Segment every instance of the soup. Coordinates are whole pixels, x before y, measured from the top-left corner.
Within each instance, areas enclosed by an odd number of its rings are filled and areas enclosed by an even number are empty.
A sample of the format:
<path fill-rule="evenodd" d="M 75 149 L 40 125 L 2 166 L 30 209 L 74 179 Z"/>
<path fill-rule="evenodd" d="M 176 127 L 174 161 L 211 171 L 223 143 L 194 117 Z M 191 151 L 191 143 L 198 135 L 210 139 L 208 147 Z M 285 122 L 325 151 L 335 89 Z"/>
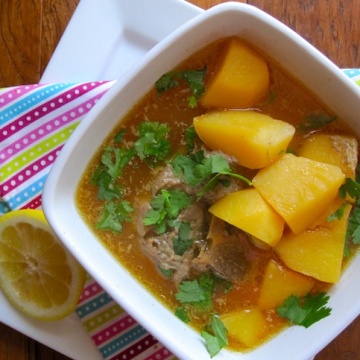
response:
<path fill-rule="evenodd" d="M 354 193 L 349 194 L 343 184 L 354 185 L 357 162 L 357 142 L 351 130 L 319 103 L 312 94 L 275 64 L 240 39 L 230 38 L 215 42 L 192 56 L 173 71 L 164 75 L 142 100 L 138 102 L 113 131 L 90 163 L 77 189 L 77 207 L 89 226 L 103 244 L 142 284 L 181 319 L 202 333 L 208 344 L 215 340 L 213 355 L 224 346 L 236 351 L 248 351 L 274 336 L 291 323 L 310 326 L 314 319 L 308 316 L 302 321 L 289 317 L 287 310 L 295 307 L 300 311 L 306 300 L 314 304 L 315 321 L 330 314 L 331 309 L 326 306 L 326 290 L 335 282 L 356 248 L 352 236 L 345 237 L 347 220 L 351 209 L 356 206 Z M 233 77 L 226 67 L 232 50 L 236 50 L 244 51 L 250 68 L 257 61 L 255 76 L 259 76 L 258 85 L 251 89 L 251 79 L 246 81 L 245 92 L 239 104 L 231 102 L 229 93 L 222 91 Z M 303 210 L 302 216 L 307 222 L 299 221 L 300 217 L 281 211 L 295 189 L 303 188 L 315 199 L 293 200 L 310 205 Z M 274 138 L 274 142 L 267 140 L 243 156 L 248 150 L 235 143 L 242 137 L 244 144 L 257 136 L 260 128 L 265 130 L 264 139 Z M 317 249 L 312 238 L 319 239 L 335 253 L 321 265 L 316 251 L 328 252 L 328 247 Z M 304 253 L 309 252 L 305 260 L 297 258 L 296 242 L 304 245 Z M 229 76 L 224 85 L 215 85 L 214 96 L 208 96 L 223 72 Z M 289 181 L 286 177 L 288 167 L 295 167 Z M 243 129 L 239 132 L 234 126 L 239 117 Z M 278 204 L 278 187 L 285 196 Z M 227 340 L 219 340 L 218 328 Z M 319 198 L 317 185 L 309 185 L 321 181 Z M 266 189 L 266 185 L 275 179 L 275 184 Z M 248 130 L 258 121 L 258 128 Z M 305 269 L 299 263 L 309 263 Z M 249 216 L 255 207 L 255 215 Z M 307 172 L 301 183 L 305 168 Z M 245 67 L 247 73 L 253 70 Z"/>

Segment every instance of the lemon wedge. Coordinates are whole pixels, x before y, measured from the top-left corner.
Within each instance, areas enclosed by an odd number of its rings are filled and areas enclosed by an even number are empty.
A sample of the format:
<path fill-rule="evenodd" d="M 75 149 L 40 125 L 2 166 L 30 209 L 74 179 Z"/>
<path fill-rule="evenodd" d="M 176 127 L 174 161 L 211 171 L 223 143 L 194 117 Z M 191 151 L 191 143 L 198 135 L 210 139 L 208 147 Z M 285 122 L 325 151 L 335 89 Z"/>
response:
<path fill-rule="evenodd" d="M 67 316 L 75 309 L 84 285 L 86 273 L 76 260 L 61 243 L 50 228 L 42 211 L 29 209 L 13 211 L 0 217 L 0 287 L 10 302 L 20 311 L 33 318 L 46 321 L 58 320 Z"/>

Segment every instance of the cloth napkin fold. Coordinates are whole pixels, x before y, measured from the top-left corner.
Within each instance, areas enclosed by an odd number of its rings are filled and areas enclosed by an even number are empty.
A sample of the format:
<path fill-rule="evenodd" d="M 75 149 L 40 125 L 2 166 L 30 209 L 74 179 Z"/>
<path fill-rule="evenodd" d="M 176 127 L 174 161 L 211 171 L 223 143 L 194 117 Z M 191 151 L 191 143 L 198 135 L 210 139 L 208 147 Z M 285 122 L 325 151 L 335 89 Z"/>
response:
<path fill-rule="evenodd" d="M 29 85 L 0 89 L 0 215 L 16 209 L 41 207 L 41 195 L 44 183 L 54 161 L 65 143 L 80 122 L 106 92 L 117 81 L 99 81 L 95 82 Z M 100 285 L 89 276 L 87 280 L 76 310 L 79 317 L 104 359 L 109 360 L 138 359 L 155 360 L 175 359 L 171 353 L 128 314 L 104 291 Z M 347 69 L 343 72 L 360 86 L 360 69 Z"/>

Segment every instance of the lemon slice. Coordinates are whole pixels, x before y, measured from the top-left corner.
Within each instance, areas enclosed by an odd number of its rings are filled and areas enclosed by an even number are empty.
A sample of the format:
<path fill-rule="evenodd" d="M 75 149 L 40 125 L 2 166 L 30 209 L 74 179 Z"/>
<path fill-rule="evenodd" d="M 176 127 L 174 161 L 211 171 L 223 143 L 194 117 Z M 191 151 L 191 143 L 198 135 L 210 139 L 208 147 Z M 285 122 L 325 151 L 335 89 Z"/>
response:
<path fill-rule="evenodd" d="M 60 242 L 49 226 L 41 210 L 17 210 L 4 215 L 0 219 L 0 287 L 10 302 L 21 311 L 30 317 L 46 321 L 57 320 L 65 317 L 75 309 L 84 285 L 86 274 L 84 270 L 75 259 Z"/>

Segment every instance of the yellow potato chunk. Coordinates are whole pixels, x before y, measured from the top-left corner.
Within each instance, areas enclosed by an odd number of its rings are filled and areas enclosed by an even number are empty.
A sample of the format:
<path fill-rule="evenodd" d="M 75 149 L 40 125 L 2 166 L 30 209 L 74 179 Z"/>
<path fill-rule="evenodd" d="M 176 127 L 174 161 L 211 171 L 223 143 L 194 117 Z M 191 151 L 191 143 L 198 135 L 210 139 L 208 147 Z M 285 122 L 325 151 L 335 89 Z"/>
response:
<path fill-rule="evenodd" d="M 342 135 L 320 134 L 313 134 L 306 138 L 302 146 L 299 151 L 299 155 L 307 158 L 340 167 L 343 173 L 349 178 L 355 179 L 356 168 L 358 161 L 358 147 L 357 140 L 353 137 Z"/>
<path fill-rule="evenodd" d="M 265 270 L 259 296 L 258 304 L 260 308 L 269 309 L 273 309 L 282 304 L 290 295 L 304 296 L 310 291 L 314 284 L 313 278 L 305 276 L 282 265 L 273 260 L 270 260 Z"/>
<path fill-rule="evenodd" d="M 221 55 L 217 58 L 218 60 L 214 66 L 215 72 L 206 85 L 206 90 L 200 101 L 204 107 L 217 108 L 246 108 L 254 106 L 257 102 L 267 94 L 269 86 L 269 75 L 266 61 L 253 49 L 238 38 L 233 38 L 228 41 L 224 47 Z"/>
<path fill-rule="evenodd" d="M 236 158 L 239 164 L 251 169 L 258 169 L 267 166 L 277 160 L 286 150 L 295 132 L 295 128 L 290 124 L 255 111 L 248 111 L 230 110 L 228 111 L 221 111 L 211 112 L 194 118 L 193 122 L 196 132 L 203 142 L 213 150 L 220 150 Z"/>
<path fill-rule="evenodd" d="M 269 203 L 283 218 L 294 234 L 299 234 L 304 230 L 318 218 L 333 202 L 337 195 L 338 191 L 344 180 L 345 176 L 339 167 L 323 163 L 291 154 L 285 154 L 275 163 L 259 171 L 252 180 L 254 186 L 259 192 Z"/>
<path fill-rule="evenodd" d="M 275 246 L 282 236 L 284 227 L 284 221 L 254 188 L 249 188 L 231 193 L 230 193 L 219 200 L 209 208 L 209 212 L 215 216 L 235 226 L 272 246 Z"/>
<path fill-rule="evenodd" d="M 261 341 L 266 329 L 267 324 L 264 316 L 262 312 L 257 308 L 253 307 L 254 308 L 245 309 L 231 313 L 221 317 L 221 319 L 228 331 L 228 337 L 236 340 L 248 347 L 253 347 Z"/>
<path fill-rule="evenodd" d="M 275 250 L 283 262 L 291 269 L 300 273 L 307 275 L 324 282 L 335 283 L 339 280 L 341 273 L 348 218 L 352 206 L 348 204 L 345 209 L 344 214 L 339 220 L 334 220 L 335 224 L 332 228 L 317 227 L 315 230 L 307 230 L 297 235 L 290 233 L 284 236 L 276 246 Z"/>

